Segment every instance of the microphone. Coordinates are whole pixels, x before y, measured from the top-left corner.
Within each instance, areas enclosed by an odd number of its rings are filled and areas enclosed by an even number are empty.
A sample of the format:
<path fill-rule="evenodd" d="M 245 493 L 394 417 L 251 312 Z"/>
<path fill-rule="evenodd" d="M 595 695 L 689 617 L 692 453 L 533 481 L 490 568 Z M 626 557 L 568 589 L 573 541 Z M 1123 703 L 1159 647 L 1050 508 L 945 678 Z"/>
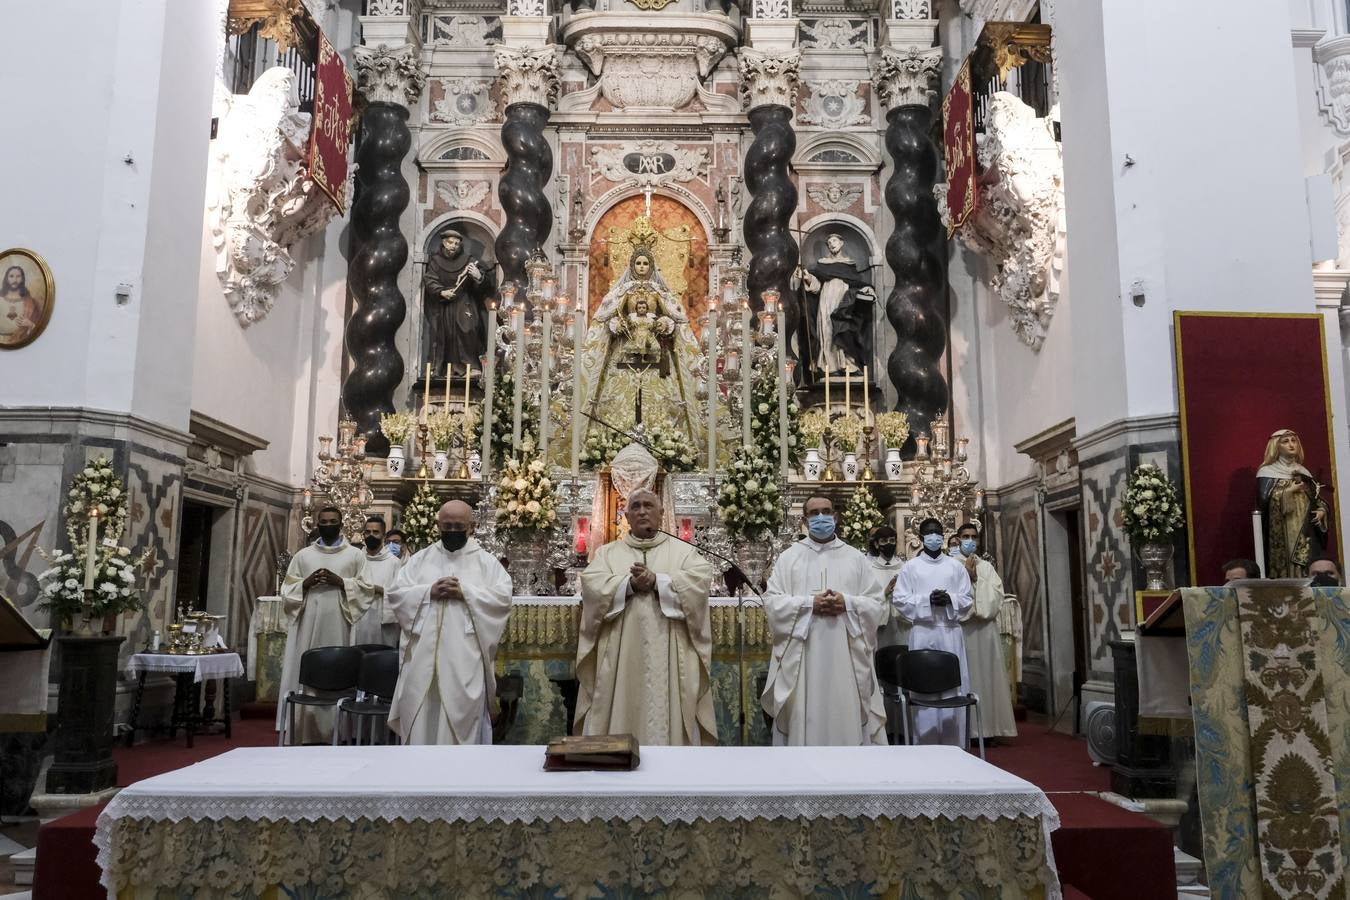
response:
<path fill-rule="evenodd" d="M 693 548 L 702 554 L 710 556 L 728 565 L 730 571 L 734 572 L 756 597 L 763 599 L 763 592 L 755 586 L 749 577 L 735 560 L 704 546 L 684 538 L 674 533 L 658 528 L 659 532 L 675 539 Z"/>

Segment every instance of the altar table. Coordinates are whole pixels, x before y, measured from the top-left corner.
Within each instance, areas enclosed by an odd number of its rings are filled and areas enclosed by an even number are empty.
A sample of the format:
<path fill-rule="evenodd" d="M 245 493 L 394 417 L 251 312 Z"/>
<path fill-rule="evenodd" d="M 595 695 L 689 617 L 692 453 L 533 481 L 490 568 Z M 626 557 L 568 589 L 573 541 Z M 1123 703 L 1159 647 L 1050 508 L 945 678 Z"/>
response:
<path fill-rule="evenodd" d="M 104 886 L 119 900 L 166 897 L 454 898 L 660 898 L 1059 897 L 1049 836 L 1059 819 L 1042 790 L 953 747 L 763 748 L 755 747 L 643 748 L 640 768 L 633 772 L 543 772 L 543 747 L 374 747 L 242 748 L 123 789 L 99 817 L 95 841 Z"/>

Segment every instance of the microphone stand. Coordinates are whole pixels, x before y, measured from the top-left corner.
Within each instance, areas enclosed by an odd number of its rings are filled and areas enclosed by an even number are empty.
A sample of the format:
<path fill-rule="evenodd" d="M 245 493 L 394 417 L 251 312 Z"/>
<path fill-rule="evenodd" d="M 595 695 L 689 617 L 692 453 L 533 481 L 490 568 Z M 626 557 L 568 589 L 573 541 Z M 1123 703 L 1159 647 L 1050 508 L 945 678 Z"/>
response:
<path fill-rule="evenodd" d="M 764 605 L 763 593 L 752 581 L 736 561 L 715 551 L 663 529 L 656 530 L 693 548 L 701 554 L 712 557 L 728 565 L 729 570 L 737 574 L 741 582 L 741 586 L 737 592 L 737 612 L 736 635 L 738 662 L 738 681 L 739 691 L 738 702 L 740 745 L 747 746 L 749 738 L 747 703 L 745 647 L 746 642 L 745 611 L 746 603 L 744 590 L 747 586 L 755 596 L 761 609 Z"/>

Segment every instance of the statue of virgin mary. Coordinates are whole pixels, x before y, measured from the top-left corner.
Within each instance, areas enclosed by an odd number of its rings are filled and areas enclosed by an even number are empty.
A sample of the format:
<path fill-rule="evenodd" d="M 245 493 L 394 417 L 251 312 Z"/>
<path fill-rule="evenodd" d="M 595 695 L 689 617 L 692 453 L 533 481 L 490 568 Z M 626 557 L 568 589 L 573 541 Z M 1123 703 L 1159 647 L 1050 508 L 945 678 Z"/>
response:
<path fill-rule="evenodd" d="M 643 424 L 669 426 L 698 444 L 701 440 L 693 367 L 703 354 L 680 299 L 669 289 L 649 249 L 641 246 L 634 251 L 626 271 L 604 296 L 589 326 L 577 369 L 582 385 L 582 409 L 622 429 L 631 430 L 640 416 Z M 653 331 L 660 351 L 655 357 L 646 352 Z M 603 426 L 589 422 L 587 430 Z"/>
<path fill-rule="evenodd" d="M 1319 486 L 1304 464 L 1304 451 L 1299 436 L 1290 429 L 1280 429 L 1269 437 L 1262 464 L 1257 472 L 1258 504 L 1263 520 L 1267 576 L 1271 578 L 1306 578 L 1309 564 L 1322 556 L 1328 525 L 1328 506 L 1319 496 Z"/>

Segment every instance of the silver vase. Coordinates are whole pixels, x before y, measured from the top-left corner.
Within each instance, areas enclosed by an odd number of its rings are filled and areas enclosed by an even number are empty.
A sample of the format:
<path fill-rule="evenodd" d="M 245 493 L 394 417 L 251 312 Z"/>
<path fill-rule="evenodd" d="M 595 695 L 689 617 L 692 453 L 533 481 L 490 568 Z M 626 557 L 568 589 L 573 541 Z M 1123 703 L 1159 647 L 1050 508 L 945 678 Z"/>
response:
<path fill-rule="evenodd" d="M 1155 591 L 1167 590 L 1171 588 L 1171 566 L 1174 550 L 1171 544 L 1148 542 L 1140 545 L 1138 553 L 1146 575 L 1146 590 Z"/>
<path fill-rule="evenodd" d="M 550 534 L 548 530 L 520 529 L 505 532 L 504 548 L 508 560 L 507 571 L 511 578 L 514 596 L 553 596 L 557 594 L 553 568 L 549 560 L 549 542 Z"/>

